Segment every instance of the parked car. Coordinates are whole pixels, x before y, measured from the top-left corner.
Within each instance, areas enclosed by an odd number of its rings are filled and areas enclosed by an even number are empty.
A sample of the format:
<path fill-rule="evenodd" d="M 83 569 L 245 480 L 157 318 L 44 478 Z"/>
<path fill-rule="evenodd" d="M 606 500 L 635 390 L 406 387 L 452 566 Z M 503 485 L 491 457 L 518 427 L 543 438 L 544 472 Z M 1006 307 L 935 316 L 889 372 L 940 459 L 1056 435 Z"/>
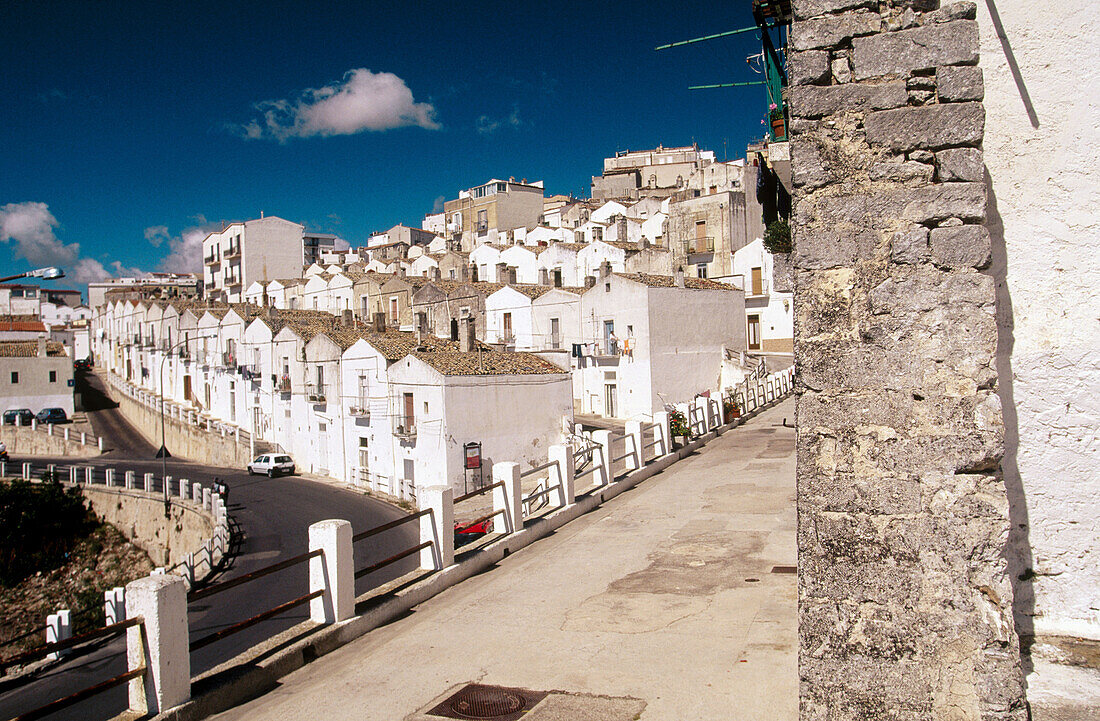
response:
<path fill-rule="evenodd" d="M 29 425 L 35 416 L 32 410 L 25 408 L 19 409 L 11 409 L 7 410 L 3 413 L 2 420 L 3 424 L 10 425 Z"/>
<path fill-rule="evenodd" d="M 36 420 L 40 423 L 54 424 L 68 422 L 67 413 L 61 408 L 55 407 L 53 408 L 45 408 L 39 411 L 35 416 Z"/>
<path fill-rule="evenodd" d="M 91 367 L 91 361 L 87 358 L 75 360 L 73 364 L 74 370 L 81 371 L 88 371 Z"/>
<path fill-rule="evenodd" d="M 295 464 L 290 456 L 282 454 L 263 454 L 256 457 L 247 467 L 249 474 L 265 474 L 272 478 L 278 474 L 293 474 L 295 471 Z"/>

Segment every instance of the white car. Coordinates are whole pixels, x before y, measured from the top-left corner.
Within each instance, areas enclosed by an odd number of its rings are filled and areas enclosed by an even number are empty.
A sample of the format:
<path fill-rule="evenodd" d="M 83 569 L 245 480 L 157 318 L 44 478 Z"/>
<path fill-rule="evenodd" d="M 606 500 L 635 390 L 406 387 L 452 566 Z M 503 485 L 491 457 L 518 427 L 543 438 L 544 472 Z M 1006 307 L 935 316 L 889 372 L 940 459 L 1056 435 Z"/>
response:
<path fill-rule="evenodd" d="M 273 477 L 278 474 L 293 474 L 295 470 L 295 466 L 294 462 L 290 456 L 281 454 L 263 454 L 256 457 L 247 467 L 249 474 L 265 474 L 269 477 Z"/>

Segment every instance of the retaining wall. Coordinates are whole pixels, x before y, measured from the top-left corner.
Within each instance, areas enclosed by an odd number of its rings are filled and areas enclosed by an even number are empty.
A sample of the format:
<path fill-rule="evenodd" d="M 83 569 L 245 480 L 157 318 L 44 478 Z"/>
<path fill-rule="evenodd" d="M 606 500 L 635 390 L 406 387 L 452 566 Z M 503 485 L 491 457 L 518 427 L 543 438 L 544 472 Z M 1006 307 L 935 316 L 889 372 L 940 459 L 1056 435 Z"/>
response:
<path fill-rule="evenodd" d="M 80 433 L 71 431 L 71 440 L 64 440 L 64 426 L 55 426 L 52 435 L 48 434 L 44 428 L 34 429 L 28 426 L 2 425 L 0 429 L 0 440 L 6 444 L 10 455 L 17 456 L 75 457 L 82 458 L 98 456 L 102 453 L 98 447 L 96 439 L 88 435 L 88 445 L 82 445 L 80 441 Z"/>
<path fill-rule="evenodd" d="M 157 566 L 179 565 L 190 554 L 199 552 L 207 541 L 214 536 L 215 522 L 213 515 L 197 506 L 182 503 L 177 499 L 172 499 L 169 518 L 165 518 L 163 497 L 139 491 L 81 485 L 81 489 L 92 510 L 104 521 L 115 527 L 130 541 L 147 553 Z"/>
<path fill-rule="evenodd" d="M 212 466 L 243 468 L 251 459 L 249 446 L 238 444 L 234 438 L 221 436 L 181 422 L 177 419 L 165 416 L 165 442 L 172 456 Z M 159 448 L 161 444 L 160 430 L 161 426 L 161 413 L 121 393 L 115 393 L 122 414 L 153 446 Z"/>

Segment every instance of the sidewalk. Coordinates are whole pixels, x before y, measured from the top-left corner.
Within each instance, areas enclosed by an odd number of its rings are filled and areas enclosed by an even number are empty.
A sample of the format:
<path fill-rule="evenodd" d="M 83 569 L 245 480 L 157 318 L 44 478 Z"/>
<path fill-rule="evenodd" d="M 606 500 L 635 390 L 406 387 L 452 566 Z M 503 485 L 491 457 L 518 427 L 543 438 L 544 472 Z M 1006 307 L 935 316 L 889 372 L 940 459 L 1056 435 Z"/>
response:
<path fill-rule="evenodd" d="M 557 719 L 643 720 L 708 719 L 797 719 L 796 575 L 773 571 L 774 566 L 795 566 L 794 429 L 781 426 L 784 418 L 793 426 L 794 401 L 790 399 L 709 443 L 698 455 L 690 457 L 501 562 L 498 566 L 427 601 L 404 618 L 372 632 L 283 678 L 272 692 L 213 718 L 224 719 L 438 719 L 427 712 L 468 682 L 553 692 L 523 718 L 530 721 Z"/>

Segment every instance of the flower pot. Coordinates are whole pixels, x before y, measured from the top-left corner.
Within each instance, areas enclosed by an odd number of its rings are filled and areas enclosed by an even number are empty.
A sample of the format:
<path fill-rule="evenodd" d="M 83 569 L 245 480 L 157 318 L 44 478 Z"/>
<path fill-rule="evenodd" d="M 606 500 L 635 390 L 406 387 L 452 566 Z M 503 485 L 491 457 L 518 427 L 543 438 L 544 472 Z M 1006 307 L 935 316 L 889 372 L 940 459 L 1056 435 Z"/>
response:
<path fill-rule="evenodd" d="M 781 117 L 772 119 L 771 123 L 773 138 L 777 140 L 786 136 L 785 127 L 785 119 Z"/>

